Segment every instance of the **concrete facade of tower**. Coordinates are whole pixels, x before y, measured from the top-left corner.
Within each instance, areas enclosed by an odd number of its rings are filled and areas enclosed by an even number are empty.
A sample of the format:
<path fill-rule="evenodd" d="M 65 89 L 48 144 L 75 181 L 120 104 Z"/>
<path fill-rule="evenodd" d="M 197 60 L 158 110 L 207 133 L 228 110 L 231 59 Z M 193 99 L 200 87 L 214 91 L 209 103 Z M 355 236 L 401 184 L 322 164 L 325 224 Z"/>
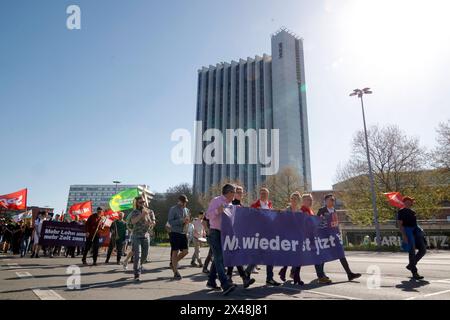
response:
<path fill-rule="evenodd" d="M 303 181 L 306 190 L 311 190 L 311 177 L 305 75 L 303 47 L 303 40 L 285 28 L 282 28 L 271 36 L 271 56 L 266 54 L 228 63 L 219 63 L 215 66 L 204 67 L 198 71 L 198 83 L 196 121 L 202 123 L 201 133 L 210 128 L 219 129 L 225 135 L 225 129 L 269 129 L 279 129 L 279 169 L 288 166 L 296 169 Z M 219 163 L 209 164 L 203 163 L 194 165 L 194 192 L 205 193 L 212 186 L 226 179 L 240 179 L 248 193 L 264 183 L 267 177 L 259 173 L 264 164 L 241 164 Z M 201 153 L 210 142 L 201 141 L 197 136 L 196 153 Z M 223 154 L 227 154 L 227 144 L 223 143 Z M 238 145 L 234 143 L 234 149 Z"/>

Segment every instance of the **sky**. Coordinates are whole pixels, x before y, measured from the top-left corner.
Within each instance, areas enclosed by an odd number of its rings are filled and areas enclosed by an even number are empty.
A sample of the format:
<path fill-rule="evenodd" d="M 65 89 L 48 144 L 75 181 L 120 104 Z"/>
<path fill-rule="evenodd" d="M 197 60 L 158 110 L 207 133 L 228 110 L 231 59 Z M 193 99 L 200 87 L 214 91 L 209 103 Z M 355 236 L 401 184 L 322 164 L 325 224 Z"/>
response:
<path fill-rule="evenodd" d="M 347 95 L 355 88 L 371 87 L 375 93 L 365 99 L 367 125 L 397 124 L 407 135 L 419 137 L 422 146 L 434 148 L 438 123 L 450 118 L 450 37 L 449 0 L 418 1 L 410 0 L 232 0 L 222 1 L 200 0 L 159 1 L 141 0 L 122 1 L 118 0 L 42 0 L 38 1 L 2 0 L 0 4 L 0 149 L 0 195 L 28 188 L 28 204 L 53 207 L 60 211 L 65 208 L 70 184 L 107 184 L 117 179 L 127 184 L 147 184 L 158 193 L 182 182 L 192 183 L 193 166 L 172 164 L 171 149 L 177 144 L 169 138 L 175 129 L 185 128 L 193 132 L 196 103 L 197 70 L 203 66 L 270 53 L 270 35 L 284 25 L 304 39 L 308 116 L 313 190 L 329 189 L 335 181 L 336 169 L 350 158 L 352 136 L 363 127 L 359 102 Z M 74 4 L 81 8 L 81 30 L 70 30 L 66 27 L 67 7 Z"/>

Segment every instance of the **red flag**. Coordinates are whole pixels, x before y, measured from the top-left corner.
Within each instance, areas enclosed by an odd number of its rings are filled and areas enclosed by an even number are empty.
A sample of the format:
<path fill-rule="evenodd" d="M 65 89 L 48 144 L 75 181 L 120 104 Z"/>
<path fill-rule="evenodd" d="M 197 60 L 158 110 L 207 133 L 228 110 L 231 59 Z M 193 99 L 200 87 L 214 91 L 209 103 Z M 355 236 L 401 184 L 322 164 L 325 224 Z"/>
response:
<path fill-rule="evenodd" d="M 404 208 L 403 197 L 399 192 L 391 192 L 387 193 L 384 193 L 384 194 L 388 199 L 389 204 L 392 206 L 399 208 Z"/>
<path fill-rule="evenodd" d="M 10 194 L 4 195 L 0 195 L 0 204 L 5 208 L 9 210 L 26 210 L 27 208 L 27 189 L 23 189 L 21 190 Z"/>
<path fill-rule="evenodd" d="M 70 215 L 73 220 L 75 216 L 79 216 L 79 219 L 82 220 L 87 219 L 92 213 L 92 202 L 90 201 L 85 201 L 87 202 L 78 203 L 74 204 L 70 207 L 68 212 Z"/>
<path fill-rule="evenodd" d="M 119 214 L 118 212 L 114 212 L 110 209 L 106 211 L 104 211 L 103 215 L 108 218 L 114 221 L 115 220 L 119 219 Z"/>

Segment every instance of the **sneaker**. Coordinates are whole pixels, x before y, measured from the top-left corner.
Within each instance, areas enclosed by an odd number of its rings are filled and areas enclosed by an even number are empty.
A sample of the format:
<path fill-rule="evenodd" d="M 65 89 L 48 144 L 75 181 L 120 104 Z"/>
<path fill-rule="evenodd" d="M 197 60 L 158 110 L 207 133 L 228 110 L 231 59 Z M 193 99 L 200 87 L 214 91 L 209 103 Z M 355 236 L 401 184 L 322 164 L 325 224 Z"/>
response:
<path fill-rule="evenodd" d="M 195 262 L 191 262 L 190 266 L 193 267 L 198 267 L 198 266 Z"/>
<path fill-rule="evenodd" d="M 416 280 L 420 280 L 424 279 L 424 277 L 420 275 L 416 272 L 412 274 L 414 275 L 413 276 L 412 278 Z"/>
<path fill-rule="evenodd" d="M 301 280 L 297 280 L 299 279 L 295 280 L 294 281 L 294 285 L 298 285 L 303 286 L 304 284 L 305 283 Z"/>
<path fill-rule="evenodd" d="M 141 281 L 140 280 L 140 279 L 139 275 L 135 275 L 134 277 L 134 281 L 137 282 Z"/>
<path fill-rule="evenodd" d="M 202 270 L 203 273 L 208 274 L 209 274 L 209 270 L 204 268 Z"/>
<path fill-rule="evenodd" d="M 320 277 L 322 278 L 318 278 L 318 283 L 323 284 L 328 284 L 332 283 L 332 280 L 327 277 Z"/>
<path fill-rule="evenodd" d="M 198 267 L 203 268 L 203 264 L 201 263 L 199 263 Z"/>
<path fill-rule="evenodd" d="M 176 272 L 173 278 L 173 280 L 181 280 L 182 279 L 181 275 L 177 272 L 177 274 Z"/>
<path fill-rule="evenodd" d="M 214 290 L 221 290 L 221 288 L 219 286 L 218 287 L 216 283 L 213 283 L 207 282 L 207 288 Z"/>
<path fill-rule="evenodd" d="M 227 286 L 228 287 L 223 288 L 223 290 L 222 294 L 225 296 L 229 294 L 230 293 L 235 290 L 236 286 L 235 284 L 231 284 Z"/>
<path fill-rule="evenodd" d="M 359 273 L 352 273 L 348 275 L 348 280 L 351 281 L 360 277 L 361 277 L 361 274 Z"/>
<path fill-rule="evenodd" d="M 407 270 L 411 271 L 412 269 L 412 267 L 408 264 L 406 267 Z"/>
<path fill-rule="evenodd" d="M 243 287 L 246 288 L 247 288 L 254 283 L 255 283 L 255 279 L 253 278 L 245 278 L 243 281 Z"/>
<path fill-rule="evenodd" d="M 82 260 L 82 264 L 84 265 L 88 265 L 87 264 L 86 260 Z"/>
<path fill-rule="evenodd" d="M 122 263 L 119 261 L 117 261 L 116 264 L 119 265 Z"/>
<path fill-rule="evenodd" d="M 122 264 L 124 271 L 127 271 L 128 269 L 128 264 L 124 262 L 123 264 L 122 262 Z"/>
<path fill-rule="evenodd" d="M 277 286 L 278 286 L 281 284 L 273 279 L 271 279 L 266 281 L 266 285 Z"/>

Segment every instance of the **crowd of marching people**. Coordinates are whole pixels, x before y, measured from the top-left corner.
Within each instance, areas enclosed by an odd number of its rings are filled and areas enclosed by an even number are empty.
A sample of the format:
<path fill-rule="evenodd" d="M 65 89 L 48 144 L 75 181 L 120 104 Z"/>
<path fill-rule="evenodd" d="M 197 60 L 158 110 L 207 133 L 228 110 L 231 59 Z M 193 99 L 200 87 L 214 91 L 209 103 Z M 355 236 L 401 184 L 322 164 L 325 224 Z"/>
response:
<path fill-rule="evenodd" d="M 227 267 L 224 266 L 221 238 L 221 220 L 226 208 L 233 206 L 243 206 L 244 188 L 226 183 L 222 188 L 222 194 L 211 200 L 206 212 L 200 212 L 193 218 L 188 208 L 188 198 L 184 195 L 179 195 L 177 204 L 170 208 L 166 225 L 171 246 L 169 267 L 173 272 L 173 281 L 182 279 L 179 269 L 179 262 L 187 256 L 189 247 L 194 247 L 189 266 L 201 268 L 208 278 L 206 286 L 213 290 L 221 290 L 225 296 L 236 288 L 233 278 L 234 267 L 242 280 L 243 287 L 248 288 L 256 281 L 251 275 L 262 267 L 254 265 Z M 4 244 L 0 249 L 5 253 L 10 251 L 23 257 L 28 254 L 33 258 L 39 258 L 42 250 L 44 256 L 50 257 L 63 255 L 74 258 L 81 255 L 82 264 L 86 265 L 88 254 L 92 253 L 92 265 L 97 265 L 100 246 L 100 230 L 104 227 L 103 210 L 100 206 L 86 221 L 79 221 L 75 218 L 71 223 L 84 225 L 86 240 L 84 246 L 74 247 L 40 246 L 39 241 L 43 222 L 47 220 L 60 221 L 57 214 L 53 219 L 45 211 L 40 212 L 32 227 L 31 218 L 16 222 L 10 221 L 0 224 L 0 242 Z M 118 219 L 110 225 L 110 239 L 106 254 L 105 263 L 109 263 L 114 249 L 116 252 L 116 264 L 127 270 L 129 262 L 133 263 L 134 280 L 139 281 L 148 257 L 151 235 L 156 222 L 155 214 L 141 197 L 136 197 L 134 210 L 125 217 L 123 213 L 119 213 Z M 410 208 L 414 199 L 407 197 L 405 203 L 407 208 L 400 210 L 398 218 L 404 241 L 409 244 L 409 262 L 407 269 L 411 271 L 415 280 L 424 278 L 418 274 L 416 265 L 425 253 L 425 247 L 420 237 L 414 212 Z M 331 194 L 325 195 L 324 206 L 315 214 L 312 209 L 313 199 L 311 195 L 293 192 L 286 208 L 275 208 L 287 212 L 324 217 L 335 215 L 335 197 Z M 277 274 L 283 283 L 290 277 L 295 285 L 305 285 L 301 278 L 301 266 L 282 266 Z M 249 207 L 260 209 L 275 209 L 270 199 L 270 191 L 264 187 L 259 190 L 259 197 Z M 318 283 L 328 284 L 333 281 L 326 275 L 324 263 L 314 266 Z M 275 279 L 274 266 L 268 265 L 264 267 L 266 272 L 266 286 L 278 286 L 282 284 Z M 340 262 L 347 275 L 349 281 L 359 278 L 361 274 L 352 271 L 347 260 L 343 257 Z M 199 248 L 209 243 L 208 253 L 203 262 Z M 220 286 L 216 283 L 219 279 Z M 420 251 L 415 253 L 416 248 Z"/>

